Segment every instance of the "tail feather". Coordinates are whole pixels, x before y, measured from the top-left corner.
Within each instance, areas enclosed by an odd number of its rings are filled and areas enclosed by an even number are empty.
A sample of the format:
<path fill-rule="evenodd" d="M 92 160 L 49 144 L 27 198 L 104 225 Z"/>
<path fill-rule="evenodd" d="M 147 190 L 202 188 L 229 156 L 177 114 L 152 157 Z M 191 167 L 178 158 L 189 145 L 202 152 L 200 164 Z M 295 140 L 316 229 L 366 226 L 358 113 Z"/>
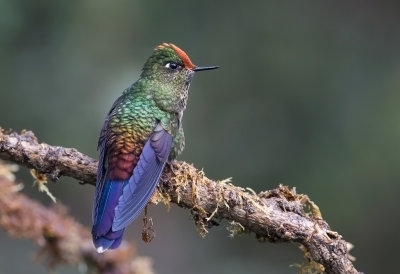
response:
<path fill-rule="evenodd" d="M 93 241 L 97 251 L 101 253 L 108 249 L 113 249 L 118 247 L 121 242 L 124 230 L 122 229 L 115 231 L 112 230 L 112 226 L 114 215 L 115 215 L 114 210 L 117 205 L 120 196 L 122 192 L 123 186 L 124 181 L 120 181 L 106 180 L 103 191 L 99 200 L 95 206 L 94 215 L 94 224 L 92 229 L 92 233 Z"/>

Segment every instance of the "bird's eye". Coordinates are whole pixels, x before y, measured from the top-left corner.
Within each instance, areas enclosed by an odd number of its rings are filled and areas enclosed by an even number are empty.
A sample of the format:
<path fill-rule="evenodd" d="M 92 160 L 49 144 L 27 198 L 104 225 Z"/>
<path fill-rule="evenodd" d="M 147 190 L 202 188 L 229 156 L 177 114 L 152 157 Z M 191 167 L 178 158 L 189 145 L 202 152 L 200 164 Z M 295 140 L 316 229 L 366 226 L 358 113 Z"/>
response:
<path fill-rule="evenodd" d="M 166 63 L 165 67 L 170 69 L 174 70 L 178 69 L 179 65 L 177 63 L 173 62 L 169 62 L 167 63 Z"/>

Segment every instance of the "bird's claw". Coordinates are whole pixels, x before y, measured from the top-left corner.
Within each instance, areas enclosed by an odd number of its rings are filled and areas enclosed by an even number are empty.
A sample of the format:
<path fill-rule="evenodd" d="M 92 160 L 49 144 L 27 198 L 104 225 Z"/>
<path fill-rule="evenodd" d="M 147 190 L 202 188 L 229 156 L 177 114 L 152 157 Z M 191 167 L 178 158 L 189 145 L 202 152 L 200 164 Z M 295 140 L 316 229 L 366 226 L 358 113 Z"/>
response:
<path fill-rule="evenodd" d="M 173 166 L 173 161 L 167 161 L 164 168 L 164 173 L 163 171 L 161 178 L 160 176 L 160 180 L 164 183 L 168 182 L 172 177 L 174 175 L 176 175 L 176 171 L 174 167 Z"/>

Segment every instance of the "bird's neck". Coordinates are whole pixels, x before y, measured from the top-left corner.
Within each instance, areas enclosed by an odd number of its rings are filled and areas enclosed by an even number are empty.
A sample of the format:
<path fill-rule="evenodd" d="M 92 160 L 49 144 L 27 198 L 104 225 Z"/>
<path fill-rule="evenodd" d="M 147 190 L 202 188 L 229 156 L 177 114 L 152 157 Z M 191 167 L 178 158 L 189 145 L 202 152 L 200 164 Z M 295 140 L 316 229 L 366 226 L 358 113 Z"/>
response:
<path fill-rule="evenodd" d="M 175 113 L 181 115 L 185 108 L 186 108 L 188 95 L 189 84 L 185 84 L 167 83 L 160 81 L 156 79 L 151 79 L 141 78 L 133 85 L 138 87 L 134 88 L 144 93 L 145 93 L 148 98 L 154 100 L 157 106 L 164 111 L 171 113 Z"/>

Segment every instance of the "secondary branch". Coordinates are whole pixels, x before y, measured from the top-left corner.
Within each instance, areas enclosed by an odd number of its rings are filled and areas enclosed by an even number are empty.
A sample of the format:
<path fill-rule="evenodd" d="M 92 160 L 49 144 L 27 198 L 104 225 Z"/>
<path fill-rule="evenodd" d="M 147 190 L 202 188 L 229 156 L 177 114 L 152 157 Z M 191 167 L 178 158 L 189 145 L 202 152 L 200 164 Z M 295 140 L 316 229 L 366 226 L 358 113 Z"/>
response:
<path fill-rule="evenodd" d="M 90 231 L 69 215 L 65 207 L 59 204 L 55 207 L 49 208 L 27 197 L 20 192 L 23 185 L 15 182 L 10 166 L 0 162 L 0 226 L 10 235 L 16 237 L 21 237 L 30 239 L 40 246 L 40 250 L 37 254 L 37 258 L 44 260 L 46 266 L 52 268 L 59 264 L 80 265 L 88 268 L 88 273 L 121 274 L 126 274 L 145 273 L 149 274 L 154 273 L 151 266 L 151 259 L 146 257 L 140 257 L 135 254 L 135 247 L 124 240 L 119 249 L 103 254 L 98 254 L 93 247 Z"/>

